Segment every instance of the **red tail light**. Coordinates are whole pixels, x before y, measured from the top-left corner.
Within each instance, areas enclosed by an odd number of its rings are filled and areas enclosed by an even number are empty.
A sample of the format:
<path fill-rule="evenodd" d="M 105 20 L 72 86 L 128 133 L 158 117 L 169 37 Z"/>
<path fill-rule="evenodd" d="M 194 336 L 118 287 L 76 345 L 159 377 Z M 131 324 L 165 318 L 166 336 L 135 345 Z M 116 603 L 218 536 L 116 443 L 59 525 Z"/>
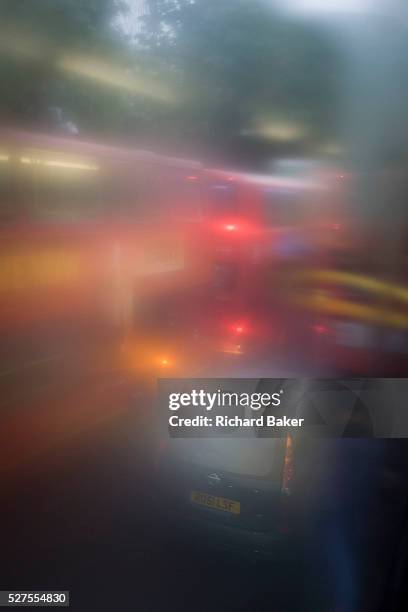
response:
<path fill-rule="evenodd" d="M 235 335 L 243 336 L 242 335 L 247 333 L 248 329 L 247 325 L 242 322 L 236 322 L 230 326 L 230 331 Z"/>
<path fill-rule="evenodd" d="M 291 506 L 292 508 L 291 496 L 294 473 L 293 442 L 292 436 L 288 435 L 286 439 L 281 491 L 281 512 L 278 527 L 279 531 L 283 534 L 289 534 L 291 527 Z"/>
<path fill-rule="evenodd" d="M 281 491 L 286 495 L 291 494 L 291 487 L 293 480 L 294 473 L 293 458 L 293 439 L 289 434 L 286 439 L 285 452 L 283 470 Z"/>
<path fill-rule="evenodd" d="M 319 335 L 326 334 L 330 331 L 329 330 L 327 327 L 327 326 L 320 324 L 315 324 L 313 327 L 313 331 L 317 334 Z"/>
<path fill-rule="evenodd" d="M 213 231 L 222 235 L 229 234 L 231 237 L 234 236 L 241 238 L 245 238 L 254 234 L 256 230 L 256 226 L 250 222 L 246 217 L 226 217 L 225 218 L 219 219 L 209 218 Z"/>

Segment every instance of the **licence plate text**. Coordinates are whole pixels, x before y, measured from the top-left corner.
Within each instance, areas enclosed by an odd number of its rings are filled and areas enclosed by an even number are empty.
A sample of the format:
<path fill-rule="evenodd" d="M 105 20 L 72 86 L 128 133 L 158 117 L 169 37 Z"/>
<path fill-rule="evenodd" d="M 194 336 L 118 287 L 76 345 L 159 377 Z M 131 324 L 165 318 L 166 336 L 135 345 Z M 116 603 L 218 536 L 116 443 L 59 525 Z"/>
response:
<path fill-rule="evenodd" d="M 193 503 L 210 508 L 219 510 L 235 514 L 240 514 L 240 502 L 212 495 L 198 491 L 191 491 L 190 499 Z"/>

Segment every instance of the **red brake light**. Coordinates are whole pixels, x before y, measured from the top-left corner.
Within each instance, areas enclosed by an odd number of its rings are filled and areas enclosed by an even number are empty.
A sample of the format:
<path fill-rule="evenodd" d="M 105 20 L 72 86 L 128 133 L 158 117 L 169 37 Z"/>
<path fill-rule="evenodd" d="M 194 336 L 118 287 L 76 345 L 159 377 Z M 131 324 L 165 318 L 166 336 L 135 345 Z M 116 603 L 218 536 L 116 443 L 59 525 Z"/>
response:
<path fill-rule="evenodd" d="M 243 324 L 245 323 L 237 322 L 230 326 L 231 331 L 235 334 L 237 335 L 241 335 L 247 331 L 247 327 Z"/>
<path fill-rule="evenodd" d="M 290 494 L 291 490 L 291 486 L 293 479 L 294 474 L 293 463 L 293 442 L 292 438 L 289 434 L 286 438 L 285 454 L 282 478 L 282 493 L 286 494 Z"/>
<path fill-rule="evenodd" d="M 291 507 L 290 496 L 292 491 L 291 487 L 293 482 L 294 472 L 293 441 L 292 437 L 289 434 L 286 438 L 284 462 L 283 469 L 281 491 L 282 494 L 281 499 L 281 515 L 278 528 L 281 532 L 287 534 L 290 530 L 290 523 Z"/>
<path fill-rule="evenodd" d="M 325 326 L 320 324 L 317 324 L 313 326 L 313 328 L 314 332 L 320 335 L 328 333 L 329 329 Z"/>
<path fill-rule="evenodd" d="M 226 224 L 224 227 L 226 231 L 233 232 L 231 231 L 236 231 L 237 227 L 235 224 Z"/>

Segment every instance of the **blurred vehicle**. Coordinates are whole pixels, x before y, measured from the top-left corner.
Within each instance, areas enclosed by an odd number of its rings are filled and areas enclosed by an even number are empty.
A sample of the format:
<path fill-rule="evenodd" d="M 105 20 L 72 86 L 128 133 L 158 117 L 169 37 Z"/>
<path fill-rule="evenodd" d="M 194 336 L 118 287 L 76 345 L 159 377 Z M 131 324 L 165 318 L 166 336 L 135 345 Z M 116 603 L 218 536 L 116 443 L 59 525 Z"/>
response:
<path fill-rule="evenodd" d="M 408 295 L 406 259 L 407 217 L 403 210 L 384 221 L 372 210 L 356 210 L 355 201 L 358 182 L 365 178 L 343 172 L 336 175 L 326 175 L 328 189 L 322 201 L 315 203 L 308 230 L 310 234 L 315 257 L 292 272 L 286 283 L 291 287 L 286 296 L 289 307 L 299 314 L 303 328 L 302 337 L 310 358 L 319 369 L 324 363 L 339 373 L 379 376 L 406 376 L 408 365 Z"/>
<path fill-rule="evenodd" d="M 280 299 L 282 273 L 297 266 L 313 253 L 313 245 L 305 221 L 308 201 L 320 190 L 320 185 L 315 182 L 298 178 L 233 172 L 211 169 L 203 172 L 205 213 L 204 223 L 213 271 L 213 289 L 212 294 L 213 324 L 221 352 L 238 355 L 248 351 L 252 347 L 272 341 L 276 343 L 281 341 L 282 313 Z"/>
<path fill-rule="evenodd" d="M 280 174 L 271 175 L 229 174 L 219 172 L 213 175 L 224 180 L 223 197 L 229 184 L 230 200 L 228 215 L 222 207 L 212 252 L 216 258 L 226 311 L 231 312 L 248 339 L 277 347 L 293 355 L 302 356 L 319 368 L 323 366 L 343 373 L 404 375 L 407 370 L 408 341 L 407 330 L 406 242 L 402 241 L 396 247 L 391 267 L 385 265 L 391 245 L 374 214 L 353 214 L 357 177 L 336 166 L 312 160 L 281 160 L 273 166 Z M 231 319 L 228 352 L 242 352 L 244 337 L 242 331 L 238 339 Z M 400 216 L 390 220 L 391 227 L 404 223 Z M 235 196 L 235 207 L 231 210 L 232 192 Z"/>
<path fill-rule="evenodd" d="M 71 340 L 95 332 L 95 337 L 102 339 L 107 336 L 124 338 L 130 329 L 168 326 L 175 311 L 180 318 L 189 308 L 190 300 L 208 284 L 209 270 L 201 228 L 201 200 L 195 182 L 202 167 L 198 162 L 156 155 L 149 152 L 119 148 L 69 139 L 2 129 L 0 157 L 0 223 L 1 240 L 0 257 L 0 315 L 2 331 L 15 336 L 14 331 L 41 333 L 42 328 L 64 329 Z M 59 332 L 58 349 L 63 336 Z"/>
<path fill-rule="evenodd" d="M 342 267 L 310 270 L 304 273 L 298 281 L 298 294 L 294 299 L 298 306 L 309 313 L 307 318 L 310 341 L 310 355 L 316 364 L 328 363 L 339 372 L 358 374 L 401 376 L 406 375 L 408 364 L 408 327 L 407 290 L 405 285 L 390 282 L 378 274 L 368 275 L 346 270 Z"/>
<path fill-rule="evenodd" d="M 221 550 L 234 551 L 245 557 L 256 558 L 275 558 L 280 545 L 289 535 L 291 528 L 291 489 L 293 477 L 293 455 L 292 438 L 280 439 L 242 439 L 234 437 L 235 430 L 231 429 L 231 436 L 222 438 L 177 438 L 167 440 L 163 445 L 159 456 L 157 502 L 164 521 L 169 520 L 176 527 L 176 532 L 195 539 L 207 546 Z"/>

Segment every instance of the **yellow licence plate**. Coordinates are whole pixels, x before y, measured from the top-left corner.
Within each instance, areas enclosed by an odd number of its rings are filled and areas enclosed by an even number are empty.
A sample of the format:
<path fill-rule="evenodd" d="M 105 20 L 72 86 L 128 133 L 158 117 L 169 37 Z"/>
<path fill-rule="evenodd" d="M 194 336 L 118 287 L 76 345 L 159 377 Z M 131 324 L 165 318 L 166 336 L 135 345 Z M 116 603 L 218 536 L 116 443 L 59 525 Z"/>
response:
<path fill-rule="evenodd" d="M 191 491 L 190 499 L 193 503 L 210 508 L 219 510 L 235 514 L 240 514 L 240 502 L 212 495 L 198 491 Z"/>

